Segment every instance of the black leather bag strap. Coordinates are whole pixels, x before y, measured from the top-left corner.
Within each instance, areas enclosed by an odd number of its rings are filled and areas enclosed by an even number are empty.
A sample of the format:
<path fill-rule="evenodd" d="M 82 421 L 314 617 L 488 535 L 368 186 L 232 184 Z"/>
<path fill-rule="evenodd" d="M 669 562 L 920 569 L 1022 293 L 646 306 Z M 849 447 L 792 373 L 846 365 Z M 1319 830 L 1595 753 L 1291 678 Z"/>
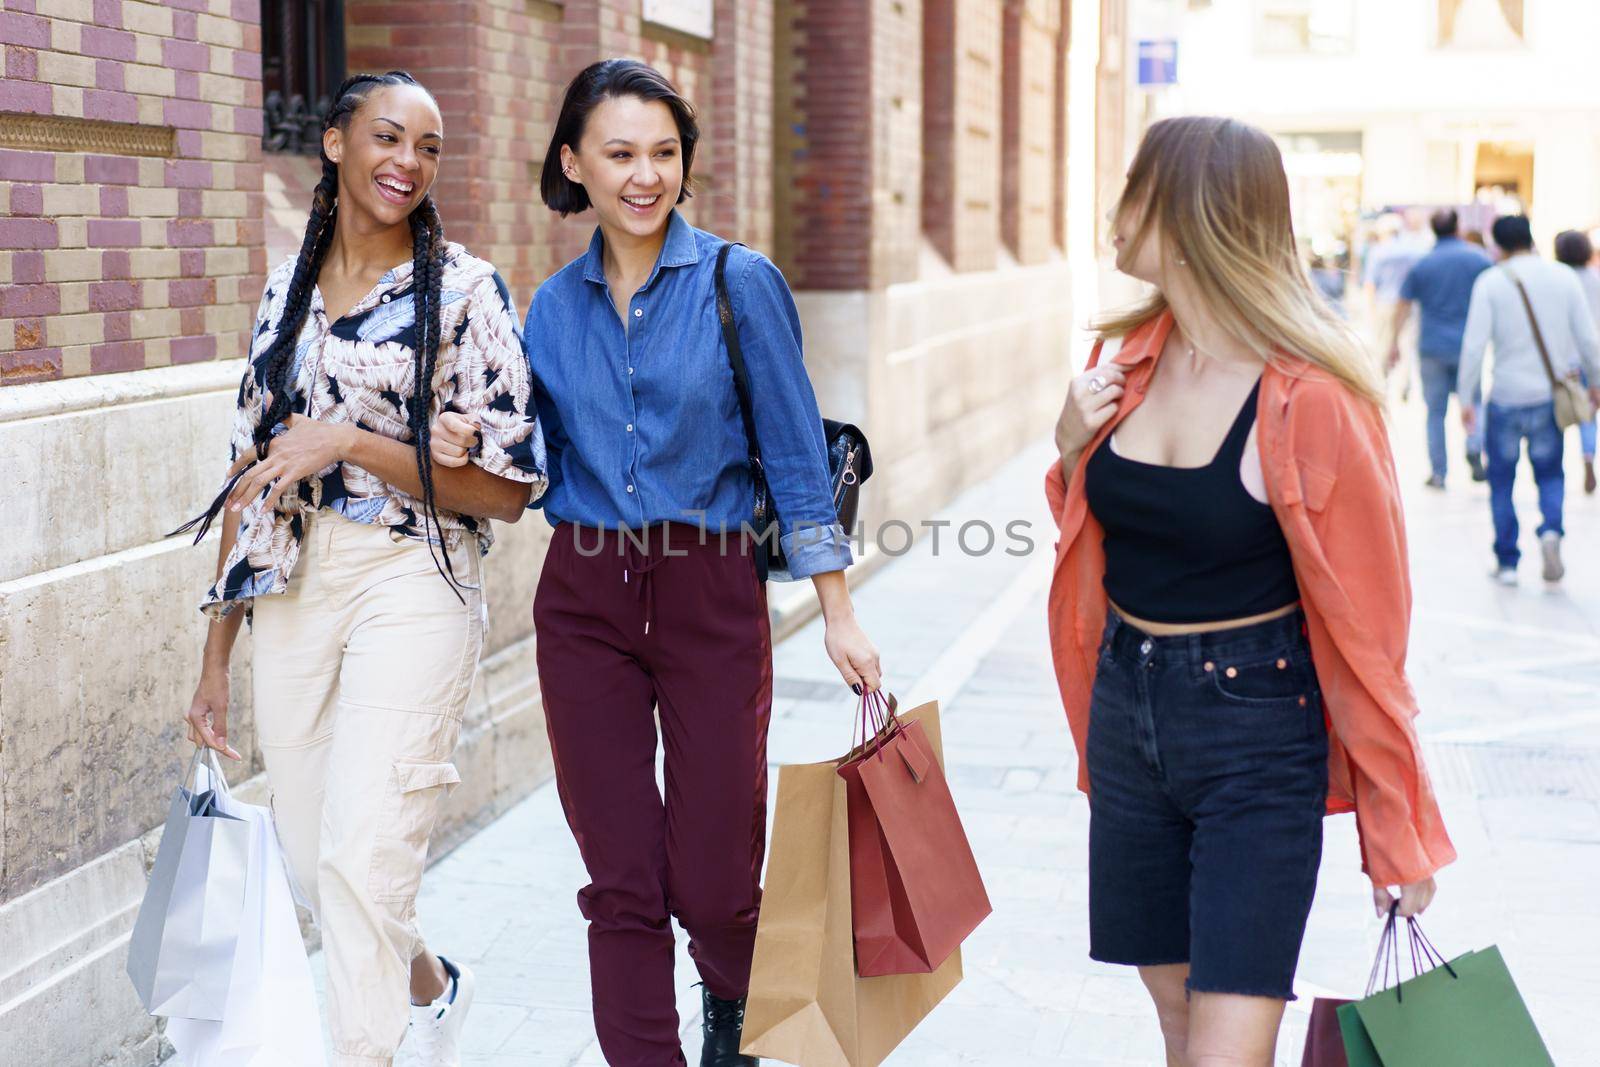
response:
<path fill-rule="evenodd" d="M 735 320 L 734 312 L 726 281 L 726 263 L 734 241 L 723 245 L 719 251 L 714 271 L 717 313 L 734 379 L 735 390 L 739 403 L 749 456 L 754 468 L 761 470 L 761 457 L 753 417 L 750 385 Z"/>

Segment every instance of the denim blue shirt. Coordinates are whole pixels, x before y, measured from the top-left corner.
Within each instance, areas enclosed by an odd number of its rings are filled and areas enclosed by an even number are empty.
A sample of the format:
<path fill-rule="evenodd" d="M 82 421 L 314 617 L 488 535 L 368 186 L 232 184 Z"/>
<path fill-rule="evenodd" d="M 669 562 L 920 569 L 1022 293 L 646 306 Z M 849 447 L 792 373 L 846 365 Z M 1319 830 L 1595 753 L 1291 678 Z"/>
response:
<path fill-rule="evenodd" d="M 638 529 L 669 520 L 734 533 L 753 520 L 753 486 L 739 405 L 715 307 L 714 265 L 723 239 L 693 228 L 674 210 L 661 252 L 649 278 L 629 302 L 625 330 L 604 276 L 602 234 L 597 228 L 587 252 L 541 285 L 529 306 L 524 335 L 548 457 L 549 490 L 531 507 L 542 508 L 553 525 L 568 522 L 590 527 Z M 783 276 L 765 256 L 735 246 L 727 263 L 727 281 L 753 396 L 753 419 L 786 559 L 792 579 L 847 567 L 852 561 L 850 544 L 834 510 L 820 415 L 803 362 L 799 316 Z"/>
<path fill-rule="evenodd" d="M 1452 363 L 1459 361 L 1472 290 L 1477 276 L 1491 265 L 1490 257 L 1482 250 L 1460 238 L 1444 238 L 1408 272 L 1401 287 L 1400 298 L 1418 303 L 1420 311 L 1420 324 L 1418 350 L 1420 354 Z"/>

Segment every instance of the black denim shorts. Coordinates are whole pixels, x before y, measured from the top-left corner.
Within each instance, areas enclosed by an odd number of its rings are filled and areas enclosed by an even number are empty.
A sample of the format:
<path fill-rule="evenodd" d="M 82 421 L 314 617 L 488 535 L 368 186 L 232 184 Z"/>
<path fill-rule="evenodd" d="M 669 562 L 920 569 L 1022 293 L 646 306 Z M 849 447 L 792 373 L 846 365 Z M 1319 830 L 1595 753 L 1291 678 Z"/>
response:
<path fill-rule="evenodd" d="M 1302 614 L 1209 634 L 1152 638 L 1110 612 L 1093 686 L 1086 758 L 1090 783 L 1090 900 L 1091 956 L 1098 961 L 1131 965 L 1190 964 L 1188 987 L 1195 991 L 1293 998 L 1292 984 L 1321 858 L 1328 753 L 1326 727 Z"/>

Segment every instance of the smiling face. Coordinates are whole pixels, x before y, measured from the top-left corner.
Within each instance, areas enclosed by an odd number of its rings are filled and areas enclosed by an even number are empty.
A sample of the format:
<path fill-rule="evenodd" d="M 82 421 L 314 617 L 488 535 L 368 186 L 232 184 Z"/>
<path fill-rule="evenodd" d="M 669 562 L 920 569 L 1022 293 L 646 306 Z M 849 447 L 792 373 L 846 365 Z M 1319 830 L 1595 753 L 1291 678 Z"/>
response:
<path fill-rule="evenodd" d="M 369 219 L 375 229 L 403 224 L 428 193 L 436 177 L 442 148 L 443 124 L 436 102 L 424 89 L 413 85 L 380 86 L 351 114 L 345 127 L 334 127 L 324 132 L 324 152 L 339 168 L 339 205 L 342 217 L 346 212 Z"/>
<path fill-rule="evenodd" d="M 682 143 L 672 111 L 663 101 L 647 101 L 633 95 L 604 99 L 590 112 L 578 146 L 562 145 L 561 152 L 563 174 L 583 186 L 603 226 L 643 239 L 664 230 L 674 205 L 678 202 L 684 179 Z"/>

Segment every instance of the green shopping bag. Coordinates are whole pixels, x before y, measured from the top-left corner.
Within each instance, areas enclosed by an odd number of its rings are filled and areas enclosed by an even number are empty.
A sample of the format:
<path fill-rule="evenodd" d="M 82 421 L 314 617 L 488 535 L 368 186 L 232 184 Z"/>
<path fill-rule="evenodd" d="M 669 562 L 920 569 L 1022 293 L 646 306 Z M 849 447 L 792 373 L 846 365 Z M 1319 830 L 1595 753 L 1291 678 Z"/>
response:
<path fill-rule="evenodd" d="M 1351 1067 L 1555 1067 L 1497 947 L 1467 953 L 1449 962 L 1432 946 L 1414 919 L 1406 919 L 1413 977 L 1400 982 L 1401 965 L 1396 912 L 1391 909 L 1366 999 L 1340 1007 L 1338 1015 Z M 1397 985 L 1373 993 L 1380 970 L 1386 985 L 1391 964 Z"/>

